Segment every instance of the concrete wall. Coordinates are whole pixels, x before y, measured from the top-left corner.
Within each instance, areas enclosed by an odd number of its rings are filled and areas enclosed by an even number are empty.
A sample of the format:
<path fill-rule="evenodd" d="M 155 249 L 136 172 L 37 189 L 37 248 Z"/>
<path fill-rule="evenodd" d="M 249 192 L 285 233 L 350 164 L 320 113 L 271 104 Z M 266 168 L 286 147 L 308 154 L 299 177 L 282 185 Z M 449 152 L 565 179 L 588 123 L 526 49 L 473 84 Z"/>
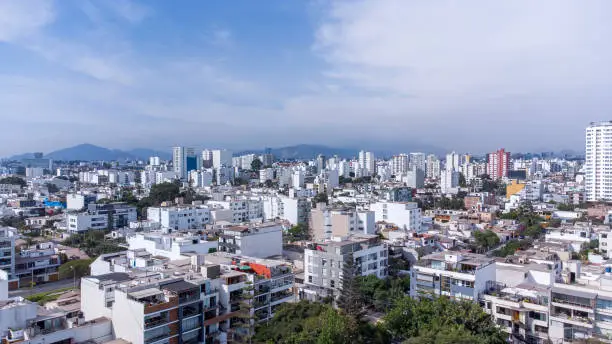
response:
<path fill-rule="evenodd" d="M 112 315 L 110 309 L 106 307 L 105 290 L 99 290 L 96 282 L 91 278 L 81 278 L 81 311 L 83 312 L 85 320 L 87 321 L 101 317 L 107 317 L 111 318 Z"/>
<path fill-rule="evenodd" d="M 279 225 L 277 230 L 257 233 L 253 233 L 247 236 L 244 236 L 239 239 L 237 238 L 237 245 L 240 240 L 239 246 L 242 255 L 244 255 L 259 258 L 264 258 L 277 255 L 282 255 L 282 230 Z"/>
<path fill-rule="evenodd" d="M 113 332 L 117 338 L 122 338 L 132 343 L 144 343 L 144 305 L 138 302 L 128 299 L 126 293 L 115 291 L 115 303 L 112 310 L 113 328 Z"/>

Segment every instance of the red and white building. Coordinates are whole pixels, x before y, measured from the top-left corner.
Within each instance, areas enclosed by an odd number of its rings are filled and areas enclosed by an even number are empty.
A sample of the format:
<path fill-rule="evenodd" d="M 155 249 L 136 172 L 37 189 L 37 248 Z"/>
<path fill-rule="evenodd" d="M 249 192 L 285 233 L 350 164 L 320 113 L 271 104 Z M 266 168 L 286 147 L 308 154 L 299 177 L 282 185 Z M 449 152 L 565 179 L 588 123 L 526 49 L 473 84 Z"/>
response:
<path fill-rule="evenodd" d="M 487 162 L 486 171 L 489 176 L 494 180 L 509 176 L 508 175 L 508 171 L 510 170 L 510 152 L 506 152 L 503 148 L 493 153 L 489 153 L 487 156 Z"/>

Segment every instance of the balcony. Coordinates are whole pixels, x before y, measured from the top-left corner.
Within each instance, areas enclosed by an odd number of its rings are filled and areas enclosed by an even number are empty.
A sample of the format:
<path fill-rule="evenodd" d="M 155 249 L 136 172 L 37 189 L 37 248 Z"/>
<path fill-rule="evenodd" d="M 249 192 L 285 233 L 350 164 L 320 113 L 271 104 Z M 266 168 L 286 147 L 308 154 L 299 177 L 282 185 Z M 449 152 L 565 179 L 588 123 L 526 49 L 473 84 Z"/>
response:
<path fill-rule="evenodd" d="M 164 316 L 166 317 L 157 317 L 149 320 L 145 319 L 145 323 L 144 324 L 145 330 L 148 329 L 154 328 L 169 323 L 169 319 L 168 316 Z"/>
<path fill-rule="evenodd" d="M 565 323 L 571 324 L 592 329 L 593 327 L 593 320 L 587 317 L 577 316 L 576 315 L 572 316 L 568 314 L 562 312 L 558 312 L 550 315 L 550 319 Z"/>
<path fill-rule="evenodd" d="M 295 295 L 291 292 L 285 292 L 274 295 L 274 294 L 271 296 L 270 303 L 274 303 L 279 301 L 282 300 L 295 297 L 293 296 Z"/>
<path fill-rule="evenodd" d="M 255 288 L 254 293 L 255 297 L 256 296 L 269 293 L 271 289 L 269 286 L 261 286 L 263 287 Z"/>

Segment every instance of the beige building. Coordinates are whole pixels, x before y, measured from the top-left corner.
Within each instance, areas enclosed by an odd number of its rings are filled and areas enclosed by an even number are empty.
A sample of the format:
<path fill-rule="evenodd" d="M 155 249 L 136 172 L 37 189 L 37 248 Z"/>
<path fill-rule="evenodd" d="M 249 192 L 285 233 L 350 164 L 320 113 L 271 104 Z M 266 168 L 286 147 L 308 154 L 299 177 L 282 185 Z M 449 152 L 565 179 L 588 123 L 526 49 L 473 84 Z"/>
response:
<path fill-rule="evenodd" d="M 375 230 L 375 219 L 373 211 L 357 211 L 354 209 L 332 209 L 324 206 L 311 210 L 309 226 L 313 240 L 318 241 L 333 237 L 343 237 L 355 234 L 374 234 Z"/>

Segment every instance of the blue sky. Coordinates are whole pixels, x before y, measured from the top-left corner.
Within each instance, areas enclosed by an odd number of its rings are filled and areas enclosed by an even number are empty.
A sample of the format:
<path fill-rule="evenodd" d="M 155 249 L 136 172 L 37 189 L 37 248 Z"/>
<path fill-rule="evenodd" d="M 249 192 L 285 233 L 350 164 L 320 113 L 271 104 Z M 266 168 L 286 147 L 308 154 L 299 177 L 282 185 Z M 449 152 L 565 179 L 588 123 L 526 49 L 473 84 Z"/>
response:
<path fill-rule="evenodd" d="M 584 2 L 562 0 L 474 2 L 397 0 L 228 1 L 42 0 L 0 0 L 0 117 L 9 129 L 1 132 L 0 156 L 29 151 L 48 151 L 85 142 L 113 148 L 147 147 L 167 150 L 175 144 L 241 149 L 309 143 L 370 148 L 425 149 L 432 146 L 471 152 L 490 151 L 500 147 L 516 150 L 582 149 L 584 127 L 592 120 L 610 120 L 612 69 L 612 3 L 607 0 Z"/>

